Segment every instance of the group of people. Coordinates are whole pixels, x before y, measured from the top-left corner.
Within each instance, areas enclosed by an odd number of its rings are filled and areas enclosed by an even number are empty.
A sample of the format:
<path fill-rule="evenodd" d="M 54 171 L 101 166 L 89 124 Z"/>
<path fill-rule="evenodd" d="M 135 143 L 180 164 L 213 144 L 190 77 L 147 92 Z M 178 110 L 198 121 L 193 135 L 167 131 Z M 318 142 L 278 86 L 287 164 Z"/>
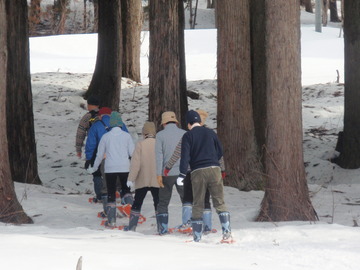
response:
<path fill-rule="evenodd" d="M 208 233 L 212 231 L 210 196 L 220 220 L 224 242 L 232 241 L 230 222 L 230 215 L 224 202 L 223 181 L 225 174 L 222 146 L 215 132 L 204 125 L 208 114 L 202 110 L 195 111 L 191 110 L 187 112 L 186 117 L 188 131 L 181 129 L 175 113 L 171 111 L 163 112 L 161 120 L 162 130 L 156 133 L 156 128 L 154 122 L 145 122 L 142 131 L 143 138 L 135 145 L 119 113 L 106 107 L 99 108 L 99 100 L 94 97 L 88 97 L 88 113 L 84 115 L 79 124 L 76 137 L 76 148 L 77 156 L 81 159 L 82 149 L 86 136 L 85 151 L 86 160 L 85 167 L 93 176 L 95 194 L 94 201 L 102 202 L 107 220 L 104 225 L 111 228 L 116 226 L 116 199 L 117 183 L 119 179 L 121 203 L 132 205 L 128 225 L 123 229 L 135 231 L 139 220 L 142 205 L 148 190 L 152 194 L 157 224 L 157 230 L 160 235 L 167 234 L 170 229 L 168 225 L 169 217 L 168 208 L 172 195 L 174 185 L 182 201 L 182 221 L 179 230 L 192 231 L 195 242 L 200 242 L 203 233 Z M 132 197 L 131 189 L 135 189 L 135 197 Z"/>

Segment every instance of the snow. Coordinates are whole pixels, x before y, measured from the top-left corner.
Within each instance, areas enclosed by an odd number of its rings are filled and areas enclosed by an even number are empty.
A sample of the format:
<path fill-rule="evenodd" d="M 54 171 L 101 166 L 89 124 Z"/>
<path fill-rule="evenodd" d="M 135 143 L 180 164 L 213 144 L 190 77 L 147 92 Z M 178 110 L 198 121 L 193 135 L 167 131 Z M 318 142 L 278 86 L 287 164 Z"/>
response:
<path fill-rule="evenodd" d="M 225 199 L 231 215 L 233 233 L 236 243 L 231 245 L 218 243 L 221 238 L 219 219 L 213 209 L 213 226 L 219 232 L 205 236 L 201 243 L 187 242 L 192 236 L 173 234 L 162 236 L 155 235 L 155 221 L 151 195 L 147 195 L 141 212 L 148 220 L 137 227 L 137 233 L 103 229 L 96 213 L 102 209 L 100 205 L 87 203 L 93 190 L 92 177 L 83 169 L 84 159 L 78 159 L 75 154 L 75 134 L 79 119 L 85 112 L 82 96 L 90 82 L 95 63 L 97 35 L 69 35 L 35 38 L 30 39 L 31 66 L 35 124 L 40 178 L 43 182 L 42 186 L 15 183 L 17 195 L 26 213 L 33 218 L 35 224 L 18 226 L 0 223 L 0 239 L 1 269 L 49 269 L 53 270 L 75 269 L 78 260 L 81 256 L 83 269 L 190 269 L 292 269 L 359 269 L 358 252 L 360 247 L 359 218 L 360 213 L 359 170 L 343 170 L 327 160 L 335 155 L 336 133 L 342 129 L 343 109 L 343 39 L 339 37 L 340 29 L 338 25 L 327 26 L 322 33 L 314 32 L 313 15 L 303 13 L 304 23 L 301 28 L 303 101 L 304 153 L 311 200 L 321 220 L 316 223 L 300 222 L 257 223 L 253 221 L 257 214 L 264 192 L 260 191 L 242 192 L 230 187 L 225 187 Z M 186 60 L 188 88 L 201 94 L 199 100 L 189 100 L 190 109 L 206 109 L 210 115 L 206 123 L 212 128 L 216 128 L 216 31 L 212 29 L 186 30 Z M 141 67 L 142 75 L 142 85 L 136 85 L 124 77 L 121 96 L 121 112 L 134 141 L 138 140 L 142 126 L 147 117 L 148 69 L 148 32 L 143 32 Z M 179 197 L 175 190 L 169 208 L 171 227 L 181 222 L 181 206 Z M 125 218 L 118 218 L 117 225 L 125 225 L 129 221 Z M 340 83 L 335 83 L 337 78 L 336 70 L 340 70 Z"/>

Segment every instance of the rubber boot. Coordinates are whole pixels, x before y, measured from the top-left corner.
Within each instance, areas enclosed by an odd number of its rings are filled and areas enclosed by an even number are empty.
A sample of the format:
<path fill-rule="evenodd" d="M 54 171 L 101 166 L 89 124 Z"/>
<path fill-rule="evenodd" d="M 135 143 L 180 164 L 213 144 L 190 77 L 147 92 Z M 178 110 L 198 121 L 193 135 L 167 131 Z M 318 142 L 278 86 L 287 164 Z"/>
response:
<path fill-rule="evenodd" d="M 194 242 L 199 242 L 201 240 L 203 229 L 203 221 L 201 220 L 192 220 L 191 222 L 192 226 L 193 236 Z"/>
<path fill-rule="evenodd" d="M 128 204 L 133 205 L 134 200 L 132 194 L 130 193 L 126 193 L 128 194 L 125 194 L 121 200 L 121 203 L 124 205 Z"/>
<path fill-rule="evenodd" d="M 131 210 L 130 216 L 129 219 L 129 225 L 125 227 L 124 226 L 124 231 L 135 231 L 137 226 L 140 215 L 140 212 L 135 210 Z"/>
<path fill-rule="evenodd" d="M 185 226 L 189 225 L 191 224 L 192 208 L 192 204 L 188 203 L 184 203 L 182 207 L 182 225 Z"/>
<path fill-rule="evenodd" d="M 94 191 L 96 196 L 96 198 L 99 202 L 102 198 L 101 194 L 102 188 L 102 177 L 100 176 L 93 176 L 94 187 Z"/>
<path fill-rule="evenodd" d="M 211 232 L 212 230 L 212 213 L 211 209 L 204 209 L 203 214 L 204 231 L 204 234 L 207 234 Z"/>
<path fill-rule="evenodd" d="M 222 229 L 223 239 L 224 241 L 228 240 L 232 238 L 231 234 L 230 217 L 230 213 L 228 212 L 221 212 L 220 214 L 219 212 L 219 217 Z"/>
<path fill-rule="evenodd" d="M 112 228 L 116 226 L 116 206 L 115 202 L 111 202 L 106 205 L 106 212 L 108 220 L 105 222 L 105 226 L 107 227 L 111 227 Z"/>
<path fill-rule="evenodd" d="M 168 232 L 168 213 L 161 213 L 156 215 L 157 225 L 158 232 L 160 235 L 167 234 Z"/>

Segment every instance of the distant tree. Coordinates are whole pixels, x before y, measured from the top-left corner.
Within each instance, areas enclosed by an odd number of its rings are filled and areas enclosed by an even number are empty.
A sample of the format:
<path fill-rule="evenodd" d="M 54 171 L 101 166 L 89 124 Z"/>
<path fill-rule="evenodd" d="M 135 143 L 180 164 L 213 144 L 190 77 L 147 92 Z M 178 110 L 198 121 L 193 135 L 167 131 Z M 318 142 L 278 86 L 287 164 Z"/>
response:
<path fill-rule="evenodd" d="M 25 3 L 26 7 L 26 0 L 0 0 L 0 114 L 5 117 L 0 117 L 0 198 L 0 222 L 20 224 L 29 223 L 33 223 L 31 219 L 24 212 L 16 196 L 11 174 L 9 156 L 7 134 L 7 125 L 6 116 L 9 112 L 6 108 L 7 102 L 6 98 L 7 94 L 7 71 L 8 55 L 9 55 L 7 39 L 9 35 L 7 33 L 7 21 L 11 19 L 8 12 L 10 1 L 16 10 L 22 10 Z"/>
<path fill-rule="evenodd" d="M 345 88 L 344 121 L 344 125 L 343 136 L 339 138 L 342 148 L 340 156 L 334 161 L 343 168 L 351 169 L 360 168 L 360 113 L 359 109 L 360 99 L 359 91 L 360 83 L 360 69 L 359 65 L 360 57 L 360 1 L 344 1 L 344 38 L 344 44 Z"/>
<path fill-rule="evenodd" d="M 119 108 L 121 86 L 122 70 L 121 57 L 122 45 L 121 0 L 108 0 L 106 1 L 98 1 L 98 47 L 96 65 L 90 85 L 84 97 L 86 99 L 92 95 L 98 95 L 101 99 L 101 106 L 106 106 L 110 107 L 114 110 L 118 110 Z"/>
<path fill-rule="evenodd" d="M 323 26 L 327 26 L 328 20 L 328 16 L 329 4 L 329 0 L 322 0 L 322 22 Z"/>
<path fill-rule="evenodd" d="M 215 6 L 216 0 L 207 0 L 207 8 L 215 8 L 216 4 Z"/>
<path fill-rule="evenodd" d="M 122 46 L 123 50 L 122 55 L 122 76 L 133 80 L 137 82 L 141 82 L 140 71 L 140 52 L 141 40 L 140 40 L 142 25 L 142 7 L 141 0 L 122 0 L 121 4 L 122 32 L 122 36 L 123 42 Z"/>
<path fill-rule="evenodd" d="M 305 11 L 308 12 L 313 13 L 312 1 L 310 0 L 300 0 L 300 5 L 305 6 Z"/>
<path fill-rule="evenodd" d="M 310 201 L 304 166 L 302 144 L 301 83 L 300 52 L 300 16 L 297 0 L 280 0 L 274 1 L 259 0 L 251 1 L 253 21 L 252 32 L 253 59 L 254 63 L 253 72 L 253 83 L 262 79 L 262 83 L 254 84 L 254 103 L 258 103 L 255 108 L 264 107 L 255 114 L 255 122 L 260 123 L 262 127 L 256 130 L 262 133 L 258 140 L 262 142 L 262 151 L 264 171 L 266 182 L 265 193 L 257 221 L 264 221 L 316 220 L 316 213 Z"/>
<path fill-rule="evenodd" d="M 12 177 L 15 181 L 34 184 L 42 184 L 38 175 L 37 162 L 37 156 L 35 139 L 31 84 L 30 71 L 29 50 L 28 27 L 28 21 L 27 17 L 28 11 L 26 0 L 6 0 L 7 24 L 7 49 L 8 54 L 7 69 L 7 99 L 6 108 L 7 112 L 6 116 L 7 122 L 7 132 L 9 145 L 9 157 Z"/>
<path fill-rule="evenodd" d="M 155 122 L 158 128 L 160 125 L 162 112 L 167 111 L 174 111 L 183 127 L 185 127 L 185 121 L 184 116 L 187 110 L 186 82 L 185 63 L 184 32 L 184 11 L 183 0 L 149 0 L 149 7 L 150 42 L 149 65 L 149 119 Z"/>
<path fill-rule="evenodd" d="M 41 0 L 32 0 L 30 1 L 29 16 L 29 34 L 30 36 L 35 35 L 37 26 L 40 23 L 41 19 Z"/>
<path fill-rule="evenodd" d="M 340 18 L 339 18 L 337 6 L 337 1 L 335 0 L 330 0 L 329 4 L 330 14 L 330 21 L 333 22 L 341 22 Z"/>
<path fill-rule="evenodd" d="M 68 10 L 67 7 L 69 4 L 69 0 L 54 0 L 53 11 L 53 33 L 57 35 L 62 34 L 64 34 L 65 30 L 65 25 L 67 17 Z"/>
<path fill-rule="evenodd" d="M 223 144 L 227 176 L 225 180 L 225 184 L 244 190 L 260 189 L 264 188 L 264 183 L 262 180 L 262 168 L 258 152 L 255 136 L 255 128 L 253 118 L 251 68 L 250 37 L 250 13 L 249 0 L 227 0 L 226 2 L 216 5 L 216 15 L 218 44 L 217 59 L 218 87 L 217 132 Z"/>

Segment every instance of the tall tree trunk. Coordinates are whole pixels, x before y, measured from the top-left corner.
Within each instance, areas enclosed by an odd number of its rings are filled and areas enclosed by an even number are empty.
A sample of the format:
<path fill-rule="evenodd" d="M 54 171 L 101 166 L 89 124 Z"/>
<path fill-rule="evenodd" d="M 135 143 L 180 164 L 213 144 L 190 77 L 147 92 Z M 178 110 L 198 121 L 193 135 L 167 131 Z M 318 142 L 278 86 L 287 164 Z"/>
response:
<path fill-rule="evenodd" d="M 336 162 L 343 168 L 354 169 L 360 167 L 360 114 L 359 110 L 360 98 L 360 69 L 359 65 L 360 57 L 360 17 L 358 16 L 360 13 L 360 1 L 348 1 L 344 1 L 344 26 L 345 78 L 345 90 L 344 121 L 344 130 L 342 143 L 343 147 L 342 151 Z"/>
<path fill-rule="evenodd" d="M 305 6 L 305 11 L 308 12 L 313 13 L 313 9 L 311 0 L 300 0 L 300 5 Z"/>
<path fill-rule="evenodd" d="M 330 0 L 329 4 L 330 14 L 330 21 L 333 22 L 341 22 L 341 21 L 338 15 L 337 2 L 336 0 Z"/>
<path fill-rule="evenodd" d="M 122 76 L 133 80 L 137 82 L 141 82 L 140 69 L 140 38 L 142 26 L 142 7 L 141 0 L 121 0 L 122 22 L 122 37 L 123 41 L 122 66 Z"/>
<path fill-rule="evenodd" d="M 122 42 L 121 19 L 121 7 L 120 0 L 98 1 L 99 8 L 98 35 L 98 49 L 95 69 L 89 88 L 85 95 L 85 100 L 91 95 L 96 95 L 100 97 L 101 101 L 100 105 L 110 107 L 114 110 L 118 110 L 119 108 L 121 85 L 121 60 Z"/>
<path fill-rule="evenodd" d="M 162 112 L 167 111 L 174 111 L 183 127 L 185 127 L 185 114 L 187 110 L 186 82 L 185 65 L 184 30 L 184 9 L 182 0 L 150 0 L 149 5 L 150 27 L 150 45 L 149 68 L 149 119 L 155 122 L 158 128 L 160 127 L 161 117 Z"/>
<path fill-rule="evenodd" d="M 26 183 L 41 184 L 38 174 L 36 145 L 35 140 L 31 82 L 30 75 L 29 49 L 28 30 L 28 21 L 27 4 L 26 0 L 6 0 L 7 24 L 7 39 L 8 53 L 7 76 L 7 121 L 9 149 L 9 156 L 12 176 L 15 181 Z"/>
<path fill-rule="evenodd" d="M 265 194 L 257 221 L 316 220 L 316 213 L 313 208 L 309 197 L 303 160 L 302 143 L 301 87 L 300 38 L 300 15 L 297 0 L 280 0 L 274 1 L 258 0 L 251 3 L 265 9 L 258 14 L 251 13 L 257 23 L 263 24 L 262 29 L 265 31 L 253 33 L 253 47 L 261 41 L 266 43 L 260 44 L 260 49 L 264 49 L 262 65 L 265 67 L 260 72 L 265 82 L 264 89 L 258 92 L 263 94 L 254 98 L 254 102 L 266 103 L 262 122 L 265 126 L 262 130 L 267 132 L 261 136 L 264 140 L 263 155 L 266 184 Z M 259 79 L 257 74 L 253 80 Z M 254 57 L 257 61 L 262 60 Z"/>
<path fill-rule="evenodd" d="M 327 26 L 328 20 L 328 16 L 329 4 L 329 0 L 322 0 L 322 22 L 323 26 Z"/>
<path fill-rule="evenodd" d="M 27 223 L 32 223 L 32 220 L 26 215 L 17 199 L 14 188 L 14 184 L 12 180 L 8 151 L 7 128 L 6 117 L 1 117 L 0 120 L 0 195 L 0 222 L 20 224 Z M 5 116 L 10 112 L 6 110 L 7 80 L 7 67 L 8 60 L 7 56 L 9 55 L 7 43 L 7 23 L 10 19 L 6 10 L 6 6 L 10 4 L 10 0 L 0 0 L 0 115 Z M 11 4 L 16 7 L 19 6 L 17 10 L 22 10 L 21 5 L 26 5 L 26 1 L 12 0 Z M 27 15 L 22 14 L 27 17 Z"/>
<path fill-rule="evenodd" d="M 36 34 L 37 26 L 40 23 L 41 19 L 41 0 L 31 0 L 30 4 L 29 19 L 29 35 L 31 36 Z"/>
<path fill-rule="evenodd" d="M 262 167 L 259 159 L 255 137 L 255 130 L 253 118 L 252 96 L 251 73 L 250 34 L 250 19 L 249 0 L 228 0 L 220 5 L 216 5 L 216 15 L 218 34 L 217 70 L 218 72 L 218 96 L 217 131 L 224 147 L 224 153 L 227 175 L 225 182 L 228 185 L 244 190 L 262 189 L 264 186 L 262 179 Z"/>

